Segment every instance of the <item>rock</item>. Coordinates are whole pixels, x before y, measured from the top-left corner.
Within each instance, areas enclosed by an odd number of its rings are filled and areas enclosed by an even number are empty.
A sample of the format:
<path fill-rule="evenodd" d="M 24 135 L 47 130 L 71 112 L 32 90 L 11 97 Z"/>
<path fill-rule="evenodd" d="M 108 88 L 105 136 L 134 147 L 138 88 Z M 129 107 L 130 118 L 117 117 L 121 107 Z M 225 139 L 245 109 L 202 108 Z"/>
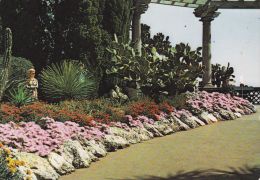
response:
<path fill-rule="evenodd" d="M 257 112 L 256 107 L 252 104 L 251 103 L 246 106 L 246 107 L 252 111 L 254 113 L 256 113 Z"/>
<path fill-rule="evenodd" d="M 153 134 L 154 137 L 161 137 L 164 135 L 160 133 L 154 125 L 144 122 L 143 124 L 145 129 Z"/>
<path fill-rule="evenodd" d="M 239 108 L 235 108 L 235 112 L 237 113 L 241 113 L 239 114 L 244 115 L 245 114 L 243 110 Z"/>
<path fill-rule="evenodd" d="M 192 118 L 184 116 L 183 115 L 180 119 L 180 120 L 191 128 L 195 128 L 199 126 L 196 121 Z"/>
<path fill-rule="evenodd" d="M 207 112 L 203 112 L 199 115 L 199 119 L 201 119 L 204 123 L 209 124 L 213 123 L 212 122 L 210 118 L 208 117 L 208 113 Z"/>
<path fill-rule="evenodd" d="M 72 164 L 71 164 L 65 160 L 62 156 L 56 153 L 52 152 L 48 155 L 48 157 L 47 158 L 49 162 L 56 171 L 61 175 L 67 174 L 74 171 L 75 169 Z"/>
<path fill-rule="evenodd" d="M 96 142 L 95 140 L 90 140 L 92 141 L 85 140 L 83 143 L 84 149 L 90 153 L 91 153 L 95 156 L 99 158 L 104 157 L 108 154 L 107 153 L 105 146 L 100 142 Z"/>
<path fill-rule="evenodd" d="M 119 136 L 111 135 L 105 135 L 104 140 L 103 138 L 104 144 L 105 146 L 107 151 L 114 151 L 118 149 L 122 149 L 129 146 L 129 142 L 125 141 L 127 140 Z"/>
<path fill-rule="evenodd" d="M 236 117 L 233 112 L 228 111 L 224 109 L 220 109 L 219 112 L 221 116 L 222 116 L 224 120 L 232 120 L 236 119 Z"/>
<path fill-rule="evenodd" d="M 234 114 L 237 118 L 241 118 L 242 116 L 240 113 L 236 112 Z"/>
<path fill-rule="evenodd" d="M 62 155 L 66 161 L 73 165 L 76 168 L 82 168 L 89 167 L 89 166 L 91 162 L 91 158 L 87 151 L 84 150 L 84 149 L 78 141 L 68 140 L 70 141 L 65 142 L 62 149 L 63 149 Z"/>
<path fill-rule="evenodd" d="M 153 125 L 161 134 L 166 135 L 173 133 L 173 129 L 168 125 L 162 121 L 156 121 Z"/>
<path fill-rule="evenodd" d="M 108 130 L 110 133 L 116 136 L 119 136 L 125 139 L 131 144 L 133 144 L 141 142 L 141 140 L 139 134 L 136 134 L 138 133 L 132 130 L 128 131 L 127 131 L 123 129 L 116 127 L 110 127 Z"/>
<path fill-rule="evenodd" d="M 24 166 L 20 166 L 17 168 L 19 173 L 23 178 L 23 179 L 27 180 L 25 179 L 36 180 L 37 180 L 37 178 L 33 172 L 29 167 Z M 28 171 L 32 172 L 30 173 L 32 174 L 28 174 Z"/>
<path fill-rule="evenodd" d="M 218 122 L 217 118 L 212 114 L 208 114 L 208 117 L 213 123 Z"/>
<path fill-rule="evenodd" d="M 19 152 L 20 153 L 16 153 L 16 155 L 20 161 L 21 160 L 24 161 L 30 168 L 37 178 L 37 179 L 56 180 L 59 178 L 59 175 L 49 163 L 47 159 L 41 157 L 33 153 Z"/>
<path fill-rule="evenodd" d="M 218 111 L 220 115 L 223 119 L 224 120 L 229 120 L 230 118 L 229 114 L 226 110 L 222 109 L 221 109 Z"/>
<path fill-rule="evenodd" d="M 153 134 L 144 128 L 138 127 L 134 128 L 131 129 L 136 132 L 138 135 L 141 141 L 146 141 L 153 138 L 154 137 Z"/>
<path fill-rule="evenodd" d="M 231 120 L 233 120 L 237 118 L 233 112 L 229 111 L 227 111 L 229 115 Z"/>
<path fill-rule="evenodd" d="M 171 121 L 171 126 L 174 131 L 175 129 L 175 132 L 179 131 L 183 131 L 183 130 L 185 131 L 191 129 L 187 124 L 183 123 L 180 119 L 175 116 L 171 116 L 169 119 L 170 123 Z"/>
<path fill-rule="evenodd" d="M 248 115 L 254 113 L 254 111 L 250 108 L 245 106 L 244 109 L 246 110 L 244 111 L 246 115 Z"/>
<path fill-rule="evenodd" d="M 199 125 L 202 126 L 207 125 L 205 123 L 196 117 L 195 116 L 191 116 L 193 117 L 188 118 L 194 121 Z"/>
<path fill-rule="evenodd" d="M 224 120 L 223 119 L 219 113 L 218 112 L 214 112 L 212 113 L 214 117 L 216 117 L 218 121 Z"/>

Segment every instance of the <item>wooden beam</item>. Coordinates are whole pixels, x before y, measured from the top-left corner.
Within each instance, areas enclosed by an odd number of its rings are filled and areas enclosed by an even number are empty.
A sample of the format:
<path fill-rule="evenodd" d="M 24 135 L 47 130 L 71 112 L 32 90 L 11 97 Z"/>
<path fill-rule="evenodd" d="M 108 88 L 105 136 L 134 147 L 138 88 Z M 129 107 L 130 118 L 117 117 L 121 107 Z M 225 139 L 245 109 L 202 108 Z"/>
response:
<path fill-rule="evenodd" d="M 217 1 L 211 1 L 210 5 L 214 5 L 216 6 L 220 9 L 260 9 L 260 0 L 256 0 L 254 1 L 227 1 L 223 2 Z"/>
<path fill-rule="evenodd" d="M 260 9 L 260 0 L 249 1 L 241 0 L 234 1 L 224 0 L 217 0 L 219 1 L 214 0 L 208 1 L 210 0 L 205 0 L 205 4 L 209 3 L 207 4 L 211 5 L 216 6 L 220 9 Z M 202 2 L 198 0 L 194 0 L 189 3 L 187 1 L 183 0 L 151 0 L 152 3 L 162 4 L 166 5 L 175 6 L 179 6 L 186 7 L 197 8 L 198 6 L 205 5 L 200 3 Z"/>

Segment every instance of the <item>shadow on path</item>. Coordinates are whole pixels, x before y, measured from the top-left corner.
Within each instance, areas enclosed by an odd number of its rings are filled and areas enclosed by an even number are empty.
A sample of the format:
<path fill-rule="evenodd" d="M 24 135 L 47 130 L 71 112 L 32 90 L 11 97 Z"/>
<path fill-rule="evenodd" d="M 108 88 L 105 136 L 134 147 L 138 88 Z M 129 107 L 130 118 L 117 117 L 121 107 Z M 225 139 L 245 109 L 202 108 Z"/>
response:
<path fill-rule="evenodd" d="M 256 180 L 260 179 L 260 166 L 252 167 L 245 166 L 245 167 L 237 169 L 232 168 L 231 167 L 229 171 L 210 169 L 206 170 L 197 170 L 188 172 L 180 171 L 178 172 L 174 175 L 168 175 L 168 177 L 147 176 L 143 177 L 136 177 L 132 179 L 116 179 L 119 180 Z"/>

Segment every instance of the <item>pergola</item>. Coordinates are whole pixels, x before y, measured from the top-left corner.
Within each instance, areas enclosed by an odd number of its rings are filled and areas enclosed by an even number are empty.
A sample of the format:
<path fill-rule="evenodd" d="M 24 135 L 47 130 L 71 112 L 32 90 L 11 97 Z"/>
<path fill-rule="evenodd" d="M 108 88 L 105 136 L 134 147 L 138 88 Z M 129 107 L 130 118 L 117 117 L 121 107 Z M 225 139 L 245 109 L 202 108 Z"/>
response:
<path fill-rule="evenodd" d="M 174 6 L 178 6 L 183 7 L 194 8 L 194 15 L 199 18 L 203 25 L 203 37 L 202 41 L 203 53 L 202 52 L 203 60 L 203 65 L 205 66 L 205 70 L 203 78 L 203 83 L 204 87 L 212 87 L 211 80 L 211 22 L 214 18 L 218 17 L 220 13 L 216 11 L 219 9 L 260 9 L 260 0 L 136 0 L 137 4 L 153 3 Z M 141 25 L 133 24 L 133 29 L 141 31 L 140 26 Z M 135 40 L 140 43 L 141 36 L 137 38 L 135 34 Z M 138 13 L 141 18 L 141 15 L 146 9 Z M 140 24 L 140 17 L 139 22 Z"/>

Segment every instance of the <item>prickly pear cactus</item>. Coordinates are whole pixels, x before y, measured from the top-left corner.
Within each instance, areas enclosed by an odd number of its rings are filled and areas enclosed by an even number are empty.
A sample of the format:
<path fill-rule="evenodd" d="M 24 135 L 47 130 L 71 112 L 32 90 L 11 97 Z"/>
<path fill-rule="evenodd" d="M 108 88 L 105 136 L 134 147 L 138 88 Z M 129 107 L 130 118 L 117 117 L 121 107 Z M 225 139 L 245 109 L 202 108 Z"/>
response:
<path fill-rule="evenodd" d="M 5 32 L 4 43 L 4 53 L 2 67 L 0 70 L 0 101 L 2 100 L 3 94 L 6 88 L 8 81 L 9 75 L 9 71 L 11 62 L 12 38 L 12 33 L 10 28 L 6 28 Z"/>

